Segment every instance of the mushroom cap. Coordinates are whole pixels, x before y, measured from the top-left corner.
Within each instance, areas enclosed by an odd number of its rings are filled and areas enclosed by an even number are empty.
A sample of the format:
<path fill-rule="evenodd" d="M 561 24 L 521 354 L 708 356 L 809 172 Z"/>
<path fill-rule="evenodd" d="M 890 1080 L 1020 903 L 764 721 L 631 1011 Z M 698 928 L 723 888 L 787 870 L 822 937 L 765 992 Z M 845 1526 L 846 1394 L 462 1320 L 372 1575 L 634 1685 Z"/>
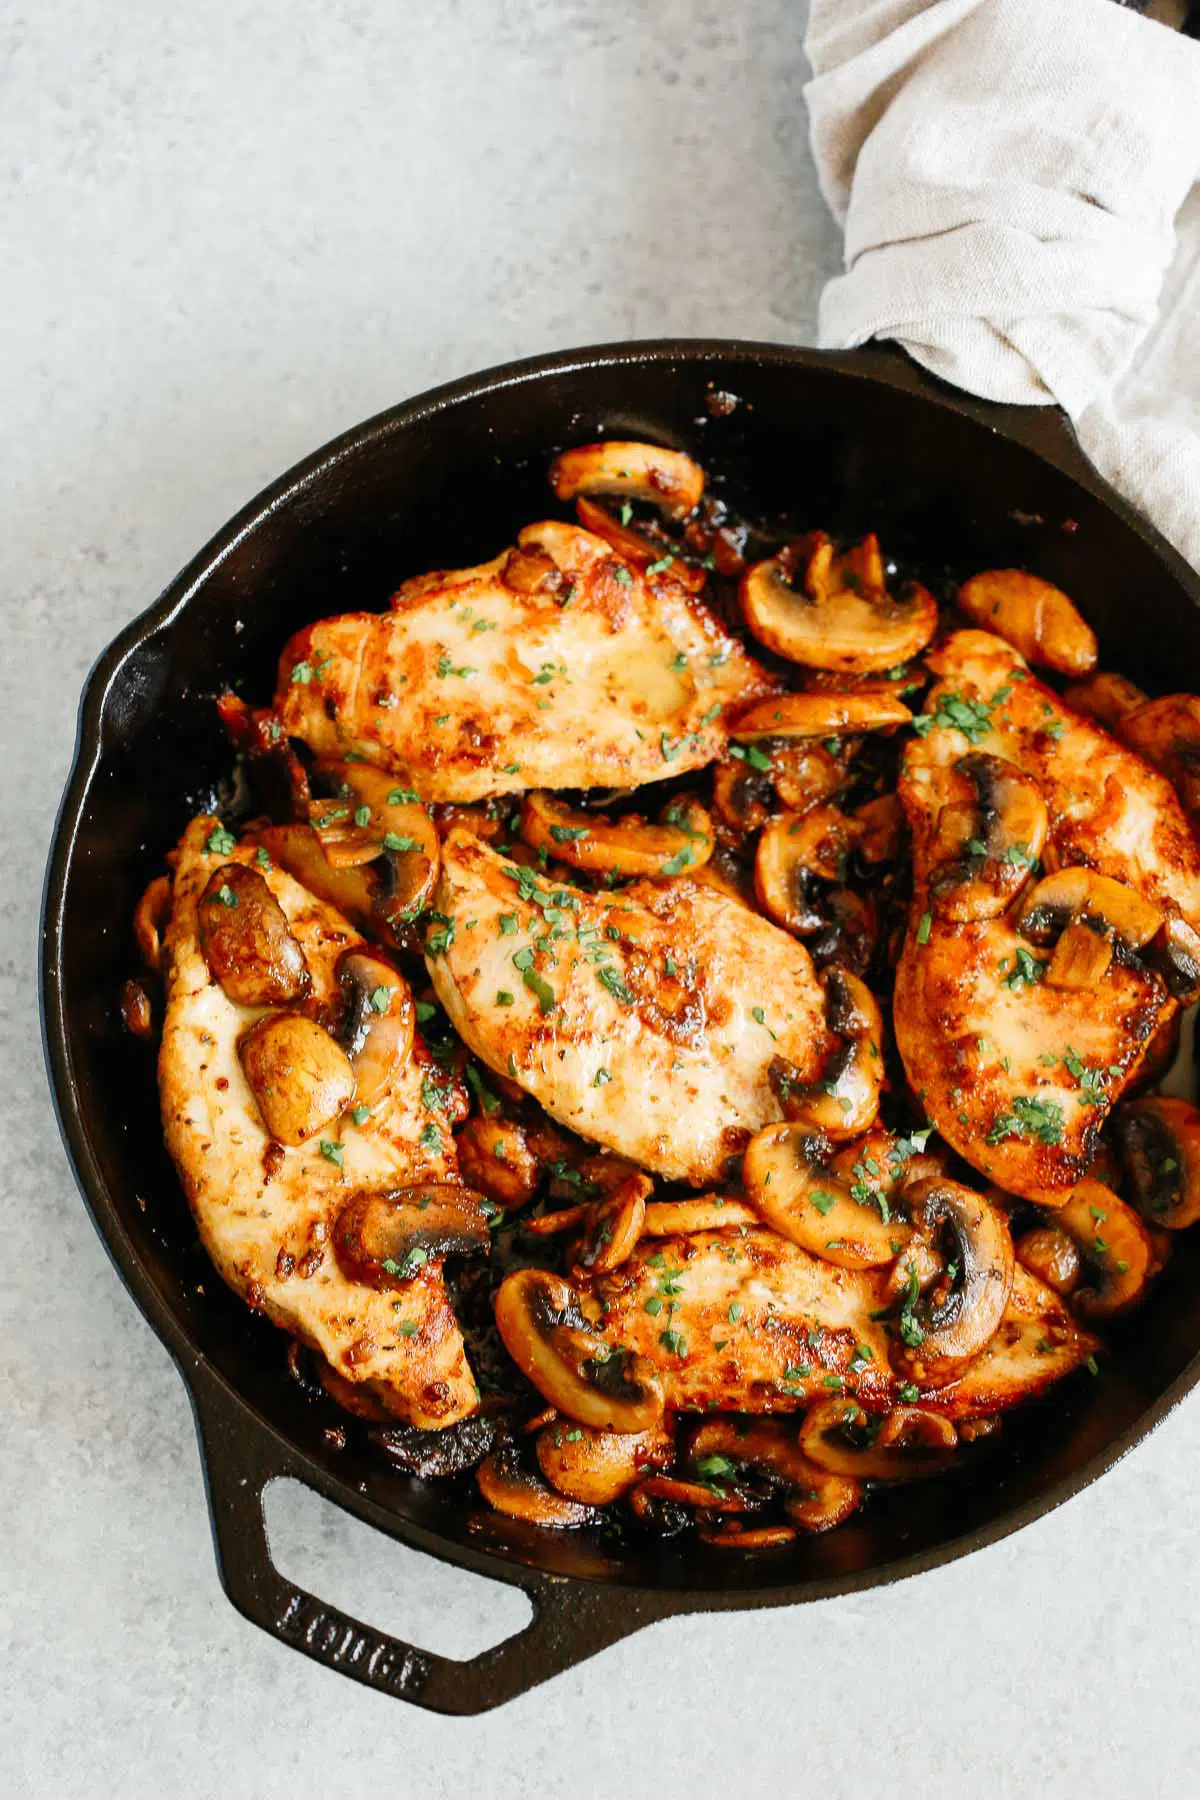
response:
<path fill-rule="evenodd" d="M 661 1379 L 648 1360 L 610 1345 L 585 1319 L 577 1293 L 566 1281 L 541 1269 L 521 1269 L 506 1277 L 494 1299 L 496 1324 L 506 1349 L 526 1377 L 559 1412 L 583 1425 L 635 1433 L 652 1427 L 663 1417 L 664 1401 Z"/>
<path fill-rule="evenodd" d="M 811 1126 L 785 1122 L 767 1127 L 752 1137 L 743 1157 L 743 1179 L 746 1195 L 758 1216 L 781 1236 L 833 1264 L 848 1268 L 868 1268 L 892 1262 L 910 1235 L 907 1225 L 884 1214 L 876 1200 L 861 1202 L 851 1193 L 851 1186 L 821 1161 L 823 1140 L 813 1135 Z"/>
<path fill-rule="evenodd" d="M 1176 1230 L 1200 1221 L 1200 1110 L 1186 1100 L 1174 1096 L 1152 1095 L 1122 1104 L 1116 1116 L 1116 1130 L 1137 1210 L 1149 1225 Z"/>
<path fill-rule="evenodd" d="M 1098 640 L 1067 595 L 1051 583 L 1022 569 L 998 569 L 981 572 L 962 583 L 958 592 L 958 606 L 975 624 L 1000 636 L 1030 662 L 1069 675 L 1085 675 L 1095 668 Z"/>
<path fill-rule="evenodd" d="M 447 1255 L 486 1255 L 490 1249 L 489 1223 L 480 1195 L 454 1183 L 426 1183 L 397 1189 L 359 1191 L 350 1195 L 340 1209 L 331 1233 L 338 1262 L 351 1277 L 377 1287 L 396 1287 L 421 1276 L 428 1265 Z"/>
<path fill-rule="evenodd" d="M 660 824 L 652 824 L 635 815 L 611 821 L 600 813 L 573 809 L 550 793 L 534 789 L 522 798 L 519 832 L 525 842 L 576 868 L 604 874 L 614 873 L 632 877 L 661 877 L 691 873 L 705 864 L 713 854 L 714 836 L 711 819 L 697 801 L 685 799 L 670 803 Z"/>
<path fill-rule="evenodd" d="M 259 872 L 245 864 L 230 862 L 215 869 L 202 894 L 197 909 L 198 941 L 211 974 L 231 1001 L 246 1006 L 283 1004 L 303 997 L 309 990 L 310 976 L 303 950 L 292 933 L 284 911 Z"/>
<path fill-rule="evenodd" d="M 882 1415 L 869 1415 L 852 1399 L 832 1398 L 817 1402 L 805 1415 L 799 1434 L 800 1448 L 813 1462 L 832 1473 L 875 1481 L 901 1481 L 929 1477 L 946 1471 L 959 1442 L 954 1425 L 943 1416 L 915 1406 L 899 1406 Z"/>
<path fill-rule="evenodd" d="M 815 532 L 800 546 L 800 559 L 806 563 L 801 592 L 788 581 L 797 557 L 786 552 L 751 566 L 742 580 L 739 600 L 752 635 L 780 655 L 811 668 L 867 673 L 885 670 L 906 661 L 923 649 L 937 628 L 937 601 L 922 587 L 912 582 L 897 597 L 888 593 L 877 541 L 873 534 L 853 549 L 836 556 L 830 538 Z"/>
<path fill-rule="evenodd" d="M 687 454 L 641 441 L 607 440 L 571 448 L 555 458 L 550 469 L 550 482 L 557 499 L 570 500 L 580 494 L 625 496 L 655 505 L 669 518 L 682 521 L 699 504 L 705 485 L 704 471 Z"/>
<path fill-rule="evenodd" d="M 243 1035 L 238 1044 L 238 1056 L 268 1133 L 280 1143 L 291 1146 L 302 1145 L 338 1116 L 355 1097 L 355 1074 L 345 1050 L 318 1024 L 299 1012 L 265 1014 Z"/>
<path fill-rule="evenodd" d="M 915 1232 L 931 1240 L 944 1228 L 950 1232 L 953 1244 L 952 1262 L 929 1294 L 913 1295 L 901 1316 L 901 1343 L 893 1348 L 893 1363 L 920 1372 L 918 1377 L 930 1382 L 942 1379 L 938 1364 L 962 1362 L 982 1349 L 998 1329 L 1012 1288 L 1015 1257 L 1007 1220 L 1000 1211 L 976 1191 L 941 1176 L 917 1181 L 904 1190 Z M 951 1281 L 950 1266 L 957 1268 Z"/>

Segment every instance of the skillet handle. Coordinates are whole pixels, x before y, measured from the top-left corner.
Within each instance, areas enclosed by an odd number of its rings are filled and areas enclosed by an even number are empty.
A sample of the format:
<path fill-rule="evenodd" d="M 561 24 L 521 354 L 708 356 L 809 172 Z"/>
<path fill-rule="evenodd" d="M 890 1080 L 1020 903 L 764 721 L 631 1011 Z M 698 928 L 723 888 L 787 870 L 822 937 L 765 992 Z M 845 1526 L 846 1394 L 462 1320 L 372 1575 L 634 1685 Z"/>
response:
<path fill-rule="evenodd" d="M 220 1578 L 226 1594 L 240 1613 L 275 1638 L 326 1666 L 363 1684 L 435 1712 L 462 1716 L 477 1715 L 529 1690 L 655 1620 L 663 1611 L 640 1596 L 589 1582 L 570 1582 L 525 1571 L 513 1581 L 527 1593 L 534 1609 L 531 1623 L 514 1636 L 465 1662 L 428 1652 L 346 1614 L 281 1576 L 271 1558 L 263 1504 L 264 1489 L 277 1477 L 306 1478 L 297 1466 L 290 1465 L 250 1411 L 202 1364 L 189 1371 Z"/>

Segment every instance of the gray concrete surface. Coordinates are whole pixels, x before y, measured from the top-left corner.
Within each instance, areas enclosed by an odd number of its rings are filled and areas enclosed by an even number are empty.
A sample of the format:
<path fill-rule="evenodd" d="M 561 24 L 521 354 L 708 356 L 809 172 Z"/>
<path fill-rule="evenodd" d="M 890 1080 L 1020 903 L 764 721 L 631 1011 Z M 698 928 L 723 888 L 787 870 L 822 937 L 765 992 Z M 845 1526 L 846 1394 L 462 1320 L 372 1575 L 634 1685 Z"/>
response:
<path fill-rule="evenodd" d="M 1194 1675 L 1200 1403 L 1189 1404 L 1096 1489 L 1015 1539 L 917 1583 L 793 1612 L 681 1621 L 641 1635 L 486 1720 L 446 1723 L 349 1685 L 254 1632 L 225 1603 L 214 1574 L 190 1412 L 174 1369 L 122 1290 L 90 1228 L 62 1156 L 43 1083 L 34 988 L 36 915 L 46 843 L 70 754 L 78 689 L 95 654 L 245 498 L 304 451 L 389 402 L 453 374 L 544 347 L 672 331 L 805 339 L 839 248 L 813 187 L 801 100 L 803 8 L 786 0 L 400 0 L 220 0 L 189 10 L 134 0 L 11 0 L 0 14 L 0 547 L 3 858 L 0 862 L 0 1035 L 5 1251 L 0 1258 L 0 1792 L 25 1800 L 419 1795 L 805 1794 L 843 1796 L 1181 1796 L 1196 1791 L 1200 1742 Z M 437 1648 L 466 1654 L 514 1623 L 510 1596 L 390 1545 L 299 1494 L 284 1492 L 272 1505 L 281 1562 L 325 1594 Z"/>

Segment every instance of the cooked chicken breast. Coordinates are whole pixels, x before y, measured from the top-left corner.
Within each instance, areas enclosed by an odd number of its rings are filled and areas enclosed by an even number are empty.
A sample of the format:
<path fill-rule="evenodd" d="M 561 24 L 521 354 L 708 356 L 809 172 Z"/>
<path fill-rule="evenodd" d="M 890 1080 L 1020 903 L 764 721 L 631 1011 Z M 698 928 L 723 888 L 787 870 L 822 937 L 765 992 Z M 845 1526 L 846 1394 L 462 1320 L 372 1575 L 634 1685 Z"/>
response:
<path fill-rule="evenodd" d="M 708 764 L 724 748 L 723 709 L 774 688 L 764 672 L 664 567 L 645 573 L 622 562 L 602 538 L 572 525 L 548 521 L 522 530 L 517 547 L 474 569 L 423 576 L 402 586 L 386 614 L 350 614 L 308 626 L 290 641 L 281 659 L 275 709 L 286 731 L 323 756 L 359 755 L 386 768 L 427 801 L 462 802 L 529 789 L 605 786 L 628 788 Z"/>
<path fill-rule="evenodd" d="M 983 631 L 965 630 L 953 634 L 927 659 L 940 678 L 925 700 L 925 717 L 936 721 L 925 737 L 910 745 L 906 758 L 907 807 L 916 788 L 973 748 L 1005 758 L 1034 778 L 1044 794 L 1049 814 L 1050 866 L 1087 865 L 1137 889 L 1171 913 L 1200 926 L 1200 851 L 1174 788 L 1166 777 L 1088 718 L 1074 711 L 1051 689 L 1034 677 L 1019 654 L 1002 639 Z"/>
<path fill-rule="evenodd" d="M 652 1171 L 700 1185 L 716 1179 L 755 1129 L 782 1116 L 767 1075 L 774 1056 L 795 1064 L 798 1080 L 815 1079 L 832 1043 L 824 1022 L 824 1001 L 806 949 L 788 935 L 717 890 L 688 881 L 639 882 L 609 896 L 550 882 L 507 860 L 459 828 L 446 838 L 436 908 L 444 921 L 427 935 L 427 962 L 436 991 L 458 1033 L 479 1058 L 533 1095 L 554 1119 Z"/>
<path fill-rule="evenodd" d="M 888 1311 L 885 1272 L 838 1269 L 763 1228 L 702 1232 L 663 1240 L 645 1240 L 626 1263 L 594 1284 L 604 1308 L 604 1336 L 649 1358 L 661 1373 L 668 1408 L 696 1411 L 789 1412 L 838 1392 L 855 1393 L 865 1405 L 895 1403 L 897 1379 L 889 1366 L 889 1338 L 877 1314 Z M 920 1404 L 956 1417 L 1010 1407 L 1074 1370 L 1098 1347 L 1095 1339 L 1079 1327 L 1057 1295 L 1018 1265 L 1004 1317 L 994 1338 L 951 1384 L 921 1392 Z"/>
<path fill-rule="evenodd" d="M 1113 1104 L 1137 1068 L 1150 1036 L 1173 1007 L 1156 979 L 1115 962 L 1102 982 L 1086 990 L 1056 989 L 1038 977 L 1048 957 L 1020 936 L 1008 917 L 958 924 L 921 909 L 920 892 L 896 973 L 892 1026 L 909 1081 L 938 1132 L 973 1166 L 1007 1192 L 1059 1205 L 1088 1170 L 1101 1128 Z"/>
<path fill-rule="evenodd" d="M 205 848 L 219 821 L 202 816 L 192 822 L 180 843 L 174 875 L 172 912 L 164 939 L 165 1014 L 158 1072 L 165 1136 L 206 1249 L 223 1279 L 253 1307 L 319 1351 L 340 1375 L 366 1385 L 397 1417 L 426 1428 L 448 1425 L 475 1410 L 477 1391 L 436 1258 L 396 1290 L 381 1291 L 346 1278 L 332 1251 L 331 1234 L 340 1206 L 352 1192 L 456 1178 L 450 1124 L 435 1103 L 437 1084 L 426 1085 L 431 1065 L 412 1055 L 360 1125 L 345 1114 L 315 1140 L 289 1148 L 269 1138 L 238 1056 L 239 1038 L 268 1008 L 234 1005 L 211 974 L 198 939 L 198 901 L 211 875 L 224 864 L 258 866 L 308 960 L 315 1009 L 332 994 L 337 956 L 362 940 L 340 915 L 278 868 L 257 865 L 252 842 L 218 855 Z M 321 1140 L 335 1147 L 332 1160 Z"/>
<path fill-rule="evenodd" d="M 926 701 L 925 717 L 934 724 L 906 746 L 899 791 L 913 834 L 914 893 L 909 929 L 896 973 L 892 1025 L 909 1080 L 942 1136 L 976 1168 L 1007 1191 L 1052 1205 L 1063 1202 L 1090 1165 L 1104 1119 L 1140 1065 L 1147 1042 L 1175 1008 L 1159 979 L 1115 959 L 1102 979 L 1084 988 L 1053 986 L 1044 978 L 1051 954 L 1017 932 L 1011 909 L 995 918 L 956 922 L 929 899 L 932 864 L 945 853 L 936 833 L 944 805 L 958 797 L 953 766 L 975 751 L 997 755 L 1032 777 L 1046 804 L 1048 827 L 1044 857 L 1051 867 L 1080 864 L 1108 873 L 1172 912 L 1191 917 L 1200 903 L 1200 855 L 1169 783 L 1035 680 L 1009 645 L 985 632 L 965 631 L 953 635 L 932 659 L 943 676 Z"/>

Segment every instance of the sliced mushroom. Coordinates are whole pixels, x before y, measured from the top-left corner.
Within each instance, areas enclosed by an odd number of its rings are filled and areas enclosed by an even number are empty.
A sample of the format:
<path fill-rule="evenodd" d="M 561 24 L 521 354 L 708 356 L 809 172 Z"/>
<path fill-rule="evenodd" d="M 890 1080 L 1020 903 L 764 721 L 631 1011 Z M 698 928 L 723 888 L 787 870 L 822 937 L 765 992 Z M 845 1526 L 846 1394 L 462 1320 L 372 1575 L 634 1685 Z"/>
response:
<path fill-rule="evenodd" d="M 408 1425 L 393 1424 L 367 1434 L 371 1441 L 393 1464 L 407 1473 L 426 1479 L 445 1479 L 464 1473 L 478 1464 L 494 1447 L 497 1434 L 496 1420 L 485 1412 L 476 1412 L 448 1427 L 426 1430 Z"/>
<path fill-rule="evenodd" d="M 704 587 L 707 577 L 705 568 L 698 562 L 685 560 L 679 542 L 660 530 L 635 529 L 622 518 L 617 518 L 606 508 L 579 494 L 575 502 L 578 521 L 582 527 L 607 541 L 621 560 L 641 569 L 651 581 L 664 576 L 684 586 L 689 592 L 698 594 Z"/>
<path fill-rule="evenodd" d="M 1032 941 L 1045 944 L 1074 920 L 1084 920 L 1100 932 L 1113 935 L 1128 951 L 1138 951 L 1151 942 L 1163 921 L 1161 910 L 1131 887 L 1087 868 L 1073 866 L 1044 877 L 1030 888 L 1023 898 L 1017 922 L 1020 932 Z"/>
<path fill-rule="evenodd" d="M 1075 1189 L 1068 1201 L 1054 1212 L 1054 1224 L 1072 1236 L 1083 1258 L 1096 1273 L 1096 1280 L 1085 1287 L 1074 1287 L 1071 1306 L 1088 1320 L 1106 1319 L 1134 1304 L 1145 1290 L 1151 1259 L 1149 1236 L 1136 1213 L 1108 1188 L 1096 1181 L 1086 1180 Z"/>
<path fill-rule="evenodd" d="M 293 935 L 284 911 L 259 872 L 240 863 L 225 863 L 212 874 L 198 903 L 197 920 L 200 945 L 210 972 L 231 1001 L 247 1006 L 280 1004 L 301 998 L 310 988 L 310 976 L 303 950 Z"/>
<path fill-rule="evenodd" d="M 574 867 L 594 872 L 646 877 L 673 876 L 691 872 L 708 861 L 713 849 L 712 822 L 697 801 L 677 801 L 667 808 L 663 822 L 655 826 L 634 815 L 612 821 L 597 813 L 572 810 L 550 793 L 529 792 L 522 801 L 519 829 L 525 842 Z"/>
<path fill-rule="evenodd" d="M 836 1266 L 863 1269 L 892 1262 L 910 1235 L 907 1225 L 885 1213 L 874 1197 L 860 1202 L 851 1191 L 852 1184 L 838 1177 L 822 1159 L 823 1139 L 814 1136 L 809 1125 L 786 1123 L 769 1126 L 752 1137 L 743 1158 L 743 1180 L 747 1198 L 759 1217 L 782 1236 Z"/>
<path fill-rule="evenodd" d="M 142 980 L 131 979 L 123 983 L 119 1003 L 123 1027 L 131 1035 L 143 1040 L 150 1040 L 154 1034 L 152 998 Z"/>
<path fill-rule="evenodd" d="M 598 1506 L 609 1504 L 622 1496 L 649 1471 L 667 1466 L 673 1455 L 673 1437 L 662 1424 L 640 1432 L 631 1433 L 597 1429 L 557 1420 L 541 1429 L 533 1449 L 543 1476 L 557 1491 L 574 1500 Z"/>
<path fill-rule="evenodd" d="M 1018 569 L 996 569 L 977 574 L 959 586 L 958 606 L 975 624 L 1002 637 L 1028 661 L 1070 675 L 1084 675 L 1094 669 L 1097 655 L 1097 638 L 1066 594 L 1040 577 Z"/>
<path fill-rule="evenodd" d="M 826 921 L 817 881 L 836 882 L 844 879 L 847 860 L 862 831 L 858 824 L 833 805 L 818 805 L 802 815 L 784 813 L 767 825 L 760 836 L 755 858 L 754 881 L 759 903 L 771 919 L 801 937 L 819 930 Z"/>
<path fill-rule="evenodd" d="M 588 1203 L 578 1203 L 522 1221 L 523 1230 L 539 1239 L 559 1236 L 582 1229 L 586 1225 L 590 1209 Z"/>
<path fill-rule="evenodd" d="M 860 856 L 868 863 L 874 865 L 895 861 L 899 856 L 905 841 L 907 826 L 905 815 L 898 794 L 892 792 L 880 796 L 858 807 L 851 817 L 859 829 L 857 846 Z"/>
<path fill-rule="evenodd" d="M 647 1202 L 642 1235 L 649 1237 L 664 1237 L 747 1226 L 758 1222 L 759 1215 L 754 1208 L 735 1198 L 718 1195 L 712 1195 L 691 1199 Z"/>
<path fill-rule="evenodd" d="M 481 1462 L 476 1471 L 476 1481 L 482 1495 L 493 1509 L 507 1516 L 549 1529 L 575 1529 L 598 1522 L 598 1516 L 594 1508 L 569 1499 L 550 1488 L 537 1475 L 522 1464 L 519 1451 L 509 1444 L 494 1451 Z"/>
<path fill-rule="evenodd" d="M 337 1261 L 351 1278 L 381 1288 L 393 1287 L 420 1276 L 428 1264 L 448 1255 L 463 1256 L 487 1254 L 490 1249 L 489 1225 L 480 1195 L 454 1183 L 429 1183 L 387 1190 L 361 1190 L 351 1195 L 340 1209 L 332 1234 Z"/>
<path fill-rule="evenodd" d="M 1159 769 L 1174 785 L 1185 810 L 1195 821 L 1200 815 L 1200 695 L 1176 694 L 1152 699 L 1124 715 L 1118 722 L 1118 734 L 1125 744 Z"/>
<path fill-rule="evenodd" d="M 642 1233 L 648 1196 L 653 1190 L 653 1182 L 639 1171 L 629 1176 L 606 1198 L 593 1204 L 589 1210 L 582 1243 L 576 1253 L 575 1261 L 579 1268 L 589 1274 L 605 1274 L 620 1266 L 632 1253 Z"/>
<path fill-rule="evenodd" d="M 939 812 L 932 852 L 931 898 L 937 911 L 958 923 L 996 917 L 1006 910 L 1042 856 L 1047 837 L 1048 815 L 1045 800 L 1038 785 L 1013 764 L 998 756 L 977 752 L 958 759 L 953 770 L 974 792 L 970 802 L 952 801 Z"/>
<path fill-rule="evenodd" d="M 832 1473 L 875 1481 L 901 1481 L 929 1477 L 944 1472 L 952 1462 L 959 1438 L 954 1425 L 945 1417 L 916 1406 L 900 1406 L 884 1414 L 868 1415 L 855 1401 L 830 1398 L 809 1408 L 798 1433 L 801 1450 L 816 1464 Z"/>
<path fill-rule="evenodd" d="M 728 727 L 730 736 L 736 741 L 751 742 L 763 739 L 819 739 L 842 734 L 857 734 L 893 728 L 912 722 L 911 710 L 893 695 L 882 691 L 812 692 L 782 694 L 756 702 Z"/>
<path fill-rule="evenodd" d="M 909 659 L 923 649 L 936 629 L 938 614 L 934 597 L 914 582 L 896 596 L 889 595 L 877 540 L 872 533 L 862 544 L 837 556 L 826 534 L 813 532 L 798 548 L 750 567 L 740 587 L 741 604 L 748 626 L 758 640 L 791 661 L 813 668 L 866 672 L 882 671 Z M 790 577 L 798 562 L 804 566 L 803 592 L 791 585 Z"/>
<path fill-rule="evenodd" d="M 641 1480 L 630 1494 L 630 1503 L 636 1517 L 644 1519 L 652 1515 L 652 1507 L 663 1504 L 706 1512 L 743 1513 L 751 1509 L 749 1501 L 743 1494 L 729 1489 L 719 1482 L 709 1483 L 687 1480 L 677 1476 L 657 1474 Z"/>
<path fill-rule="evenodd" d="M 318 834 L 324 854 L 334 867 L 356 866 L 376 860 L 387 848 L 402 853 L 417 849 L 436 866 L 439 852 L 437 834 L 428 811 L 387 772 L 365 762 L 332 761 L 317 764 L 313 772 L 313 781 L 332 790 L 331 795 L 311 801 L 308 820 Z"/>
<path fill-rule="evenodd" d="M 263 1016 L 240 1040 L 237 1052 L 268 1133 L 281 1143 L 294 1147 L 307 1141 L 342 1112 L 355 1097 L 355 1075 L 346 1051 L 319 1025 L 301 1013 L 283 1012 Z"/>
<path fill-rule="evenodd" d="M 973 1190 L 942 1177 L 918 1181 L 904 1190 L 913 1229 L 936 1249 L 942 1234 L 949 1235 L 949 1253 L 942 1273 L 924 1293 L 914 1271 L 899 1319 L 900 1344 L 894 1347 L 893 1361 L 907 1368 L 919 1379 L 931 1382 L 947 1379 L 942 1364 L 960 1362 L 976 1354 L 996 1333 L 1011 1291 L 1014 1271 L 1014 1252 L 1007 1221 L 998 1209 Z"/>
<path fill-rule="evenodd" d="M 365 931 L 371 928 L 381 890 L 377 865 L 334 868 L 325 857 L 318 834 L 305 823 L 263 827 L 257 834 L 268 858 L 292 875 L 312 894 L 337 909 L 355 927 Z"/>
<path fill-rule="evenodd" d="M 698 1527 L 696 1537 L 710 1547 L 734 1549 L 747 1552 L 786 1547 L 796 1541 L 797 1533 L 793 1527 L 782 1525 L 747 1526 L 737 1519 L 723 1519 L 717 1523 Z"/>
<path fill-rule="evenodd" d="M 808 741 L 776 741 L 769 744 L 769 752 L 760 745 L 751 746 L 744 756 L 731 755 L 715 765 L 713 775 L 713 804 L 718 817 L 731 831 L 740 834 L 752 832 L 762 826 L 781 804 L 799 813 L 837 792 L 847 782 L 843 762 L 829 749 Z"/>
<path fill-rule="evenodd" d="M 1014 1243 L 1016 1261 L 1059 1294 L 1068 1295 L 1078 1286 L 1082 1272 L 1082 1261 L 1078 1245 L 1069 1232 L 1054 1226 L 1044 1226 L 1027 1231 Z"/>
<path fill-rule="evenodd" d="M 526 1205 L 534 1196 L 543 1172 L 543 1165 L 531 1148 L 522 1125 L 502 1118 L 477 1116 L 468 1120 L 455 1139 L 460 1168 L 467 1183 L 507 1211 Z"/>
<path fill-rule="evenodd" d="M 793 1429 L 760 1419 L 746 1427 L 724 1417 L 704 1422 L 693 1438 L 689 1453 L 692 1466 L 702 1468 L 718 1458 L 730 1465 L 730 1474 L 742 1469 L 763 1472 L 781 1483 L 787 1492 L 786 1510 L 791 1521 L 809 1531 L 824 1531 L 840 1523 L 860 1506 L 864 1491 L 859 1480 L 825 1470 L 803 1452 Z"/>
<path fill-rule="evenodd" d="M 146 970 L 156 974 L 161 971 L 161 937 L 170 916 L 172 901 L 171 879 L 162 874 L 150 882 L 139 899 L 134 913 L 133 928 L 140 955 Z"/>
<path fill-rule="evenodd" d="M 878 916 L 871 898 L 854 888 L 839 885 L 828 889 L 823 898 L 824 919 L 819 929 L 805 940 L 813 965 L 822 972 L 832 964 L 838 964 L 855 976 L 864 976 L 873 958 L 878 935 Z"/>
<path fill-rule="evenodd" d="M 1119 734 L 1118 728 L 1121 720 L 1148 700 L 1145 692 L 1123 676 L 1113 673 L 1097 672 L 1078 682 L 1069 684 L 1063 691 L 1063 701 L 1074 710 L 1091 718 L 1110 731 Z"/>
<path fill-rule="evenodd" d="M 1149 958 L 1162 977 L 1170 994 L 1183 1005 L 1193 1005 L 1200 999 L 1200 932 L 1182 918 L 1169 918 L 1164 920 L 1150 947 Z M 1150 1059 L 1149 1051 L 1142 1068 Z"/>
<path fill-rule="evenodd" d="M 877 1002 L 860 978 L 839 966 L 831 966 L 822 972 L 827 1027 L 842 1042 L 829 1059 L 818 1083 L 798 1083 L 793 1067 L 782 1058 L 774 1058 L 767 1072 L 786 1118 L 820 1131 L 835 1141 L 853 1138 L 868 1130 L 878 1116 L 879 1100 L 885 1077 L 882 1049 L 882 1019 Z"/>
<path fill-rule="evenodd" d="M 654 1426 L 663 1416 L 664 1400 L 660 1377 L 649 1360 L 609 1344 L 583 1315 L 577 1292 L 562 1278 L 538 1269 L 524 1269 L 507 1276 L 494 1298 L 496 1325 L 509 1355 L 537 1390 L 564 1415 L 586 1425 L 623 1432 L 641 1432 Z"/>
<path fill-rule="evenodd" d="M 413 1050 L 415 1015 L 409 984 L 391 964 L 362 949 L 343 951 L 337 965 L 338 980 L 347 1003 L 340 1034 L 354 1071 L 356 1100 L 360 1105 L 372 1106 L 386 1093 Z"/>
<path fill-rule="evenodd" d="M 624 497 L 649 503 L 674 520 L 682 520 L 695 509 L 704 494 L 705 472 L 684 453 L 643 442 L 613 440 L 576 447 L 560 454 L 551 465 L 550 482 L 557 499 L 570 500 L 581 494 Z"/>
<path fill-rule="evenodd" d="M 1121 1105 L 1115 1124 L 1124 1163 L 1138 1211 L 1150 1226 L 1179 1230 L 1200 1220 L 1200 1111 L 1187 1100 L 1157 1094 Z"/>

